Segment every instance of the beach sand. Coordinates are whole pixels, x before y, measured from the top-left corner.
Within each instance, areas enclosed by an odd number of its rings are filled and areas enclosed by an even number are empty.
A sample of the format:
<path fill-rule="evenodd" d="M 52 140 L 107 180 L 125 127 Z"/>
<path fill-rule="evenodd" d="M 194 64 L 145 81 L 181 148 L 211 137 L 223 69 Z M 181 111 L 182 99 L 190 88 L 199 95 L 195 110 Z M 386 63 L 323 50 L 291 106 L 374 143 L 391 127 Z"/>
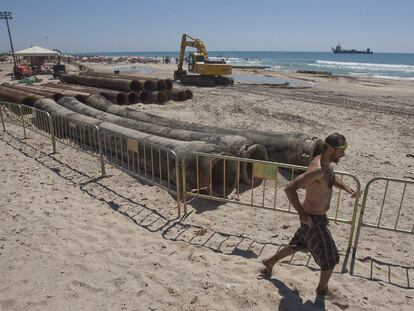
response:
<path fill-rule="evenodd" d="M 343 256 L 331 279 L 330 286 L 331 293 L 323 299 L 314 293 L 320 276 L 314 265 L 306 266 L 306 257 L 300 254 L 290 263 L 286 260 L 275 266 L 272 279 L 260 276 L 261 260 L 277 250 L 277 246 L 288 242 L 298 224 L 298 216 L 233 204 L 218 204 L 195 200 L 188 205 L 189 216 L 178 220 L 174 198 L 162 189 L 141 182 L 106 164 L 107 176 L 100 179 L 99 160 L 58 143 L 57 154 L 51 154 L 51 141 L 30 131 L 24 140 L 22 128 L 6 123 L 7 132 L 0 131 L 0 310 L 321 310 L 411 310 L 413 305 L 414 255 L 412 235 L 364 229 L 358 253 L 354 276 L 340 272 Z M 357 176 L 363 187 L 371 178 L 381 176 L 414 180 L 414 82 L 368 78 L 328 77 L 291 73 L 236 69 L 235 73 L 246 75 L 262 75 L 303 80 L 312 86 L 305 88 L 285 88 L 272 85 L 256 85 L 237 83 L 232 87 L 201 88 L 189 87 L 194 93 L 193 99 L 182 102 L 169 101 L 163 106 L 136 104 L 133 108 L 167 117 L 211 125 L 288 132 L 301 132 L 323 138 L 336 130 L 345 135 L 349 145 L 346 155 L 335 168 Z M 140 76 L 171 78 L 175 65 L 138 65 L 156 68 L 154 72 Z M 343 249 L 346 229 L 331 222 L 331 232 Z M 414 217 L 412 211 L 413 193 L 407 193 L 408 208 L 401 220 L 412 226 Z M 382 259 L 393 267 L 374 264 L 374 275 L 370 278 L 370 263 L 362 259 L 368 256 Z M 89 64 L 93 69 L 112 71 L 112 66 L 99 64 Z M 2 65 L 1 83 L 10 79 L 4 76 L 9 65 Z M 381 204 L 380 198 L 375 197 L 373 210 L 378 211 Z M 402 266 L 410 267 L 408 277 Z"/>

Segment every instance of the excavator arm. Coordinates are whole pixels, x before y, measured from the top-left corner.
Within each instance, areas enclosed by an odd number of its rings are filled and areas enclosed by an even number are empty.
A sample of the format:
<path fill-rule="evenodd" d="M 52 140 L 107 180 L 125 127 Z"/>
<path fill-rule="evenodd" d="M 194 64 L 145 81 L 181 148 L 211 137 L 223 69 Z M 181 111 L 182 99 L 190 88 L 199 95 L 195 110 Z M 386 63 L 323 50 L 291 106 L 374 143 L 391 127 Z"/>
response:
<path fill-rule="evenodd" d="M 183 34 L 182 37 L 180 50 L 178 67 L 178 71 L 182 71 L 183 69 L 183 65 L 185 54 L 186 47 L 193 47 L 197 49 L 197 52 L 204 55 L 206 60 L 208 58 L 208 54 L 206 48 L 204 44 L 201 40 L 197 39 L 194 38 L 186 34 Z M 189 38 L 190 40 L 186 39 Z"/>

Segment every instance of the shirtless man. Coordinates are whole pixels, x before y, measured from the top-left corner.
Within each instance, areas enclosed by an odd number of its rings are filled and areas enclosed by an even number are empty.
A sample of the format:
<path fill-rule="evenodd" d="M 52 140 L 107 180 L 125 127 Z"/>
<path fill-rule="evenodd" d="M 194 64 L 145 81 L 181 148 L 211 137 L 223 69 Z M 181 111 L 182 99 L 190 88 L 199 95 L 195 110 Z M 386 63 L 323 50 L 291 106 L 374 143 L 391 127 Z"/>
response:
<path fill-rule="evenodd" d="M 271 277 L 273 267 L 275 263 L 288 256 L 298 251 L 310 251 L 316 262 L 321 268 L 320 281 L 316 290 L 318 295 L 326 295 L 328 291 L 328 283 L 335 265 L 339 263 L 339 255 L 334 241 L 327 226 L 328 224 L 326 213 L 329 208 L 333 186 L 343 190 L 355 197 L 355 191 L 348 187 L 335 177 L 334 172 L 330 164 L 333 162 L 338 163 L 340 159 L 344 156 L 347 145 L 345 137 L 337 132 L 326 137 L 324 144 L 322 154 L 314 158 L 305 173 L 292 180 L 287 186 L 285 191 L 290 202 L 297 211 L 299 216 L 300 226 L 291 240 L 289 244 L 283 247 L 273 256 L 262 261 L 264 266 L 263 272 Z M 299 201 L 297 191 L 300 188 L 306 188 L 306 195 L 303 204 Z"/>

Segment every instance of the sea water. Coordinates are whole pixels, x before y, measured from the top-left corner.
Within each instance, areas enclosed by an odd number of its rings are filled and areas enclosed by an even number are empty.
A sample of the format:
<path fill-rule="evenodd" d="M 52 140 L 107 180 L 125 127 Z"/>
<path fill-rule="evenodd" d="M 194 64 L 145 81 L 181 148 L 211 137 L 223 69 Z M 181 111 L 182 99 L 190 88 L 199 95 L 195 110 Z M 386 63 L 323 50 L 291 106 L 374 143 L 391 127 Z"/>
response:
<path fill-rule="evenodd" d="M 365 54 L 335 54 L 331 52 L 267 52 L 213 51 L 209 53 L 209 57 L 213 59 L 224 59 L 227 63 L 235 65 L 258 66 L 269 66 L 266 70 L 272 71 L 276 70 L 289 71 L 305 70 L 318 71 L 328 71 L 334 74 L 355 76 L 372 77 L 394 79 L 403 79 L 414 80 L 414 54 L 404 53 L 383 53 Z M 81 55 L 118 56 L 133 56 L 152 57 L 161 59 L 166 56 L 174 58 L 178 57 L 178 52 L 120 52 L 118 53 L 84 53 Z"/>
<path fill-rule="evenodd" d="M 333 74 L 384 78 L 399 79 L 407 79 L 414 80 L 414 54 L 386 53 L 362 54 L 337 54 L 326 52 L 233 52 L 223 52 L 218 54 L 219 57 L 229 58 L 228 62 L 233 64 L 242 65 L 265 65 L 270 66 L 269 70 L 297 71 L 298 70 L 327 71 Z"/>

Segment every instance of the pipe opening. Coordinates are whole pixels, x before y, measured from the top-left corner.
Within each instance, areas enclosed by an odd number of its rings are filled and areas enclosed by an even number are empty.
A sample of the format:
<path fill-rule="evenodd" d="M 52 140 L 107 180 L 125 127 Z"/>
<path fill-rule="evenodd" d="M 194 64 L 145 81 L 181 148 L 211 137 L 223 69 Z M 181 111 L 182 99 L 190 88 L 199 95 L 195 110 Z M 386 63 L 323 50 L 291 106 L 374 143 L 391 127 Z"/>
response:
<path fill-rule="evenodd" d="M 129 92 L 128 95 L 128 104 L 133 104 L 139 102 L 139 93 L 135 92 Z"/>
<path fill-rule="evenodd" d="M 156 101 L 157 103 L 162 105 L 163 104 L 168 101 L 168 95 L 164 92 L 160 91 L 162 92 L 158 92 L 156 96 Z"/>
<path fill-rule="evenodd" d="M 81 102 L 85 101 L 88 96 L 86 95 L 85 95 L 78 94 L 74 96 L 75 99 Z"/>
<path fill-rule="evenodd" d="M 52 97 L 53 99 L 53 100 L 57 102 L 58 100 L 64 96 L 63 94 L 59 93 L 55 93 L 55 95 L 54 93 Z"/>
<path fill-rule="evenodd" d="M 24 98 L 23 97 L 22 104 L 28 106 L 33 107 L 34 104 L 36 100 L 35 98 L 31 96 L 28 96 Z"/>
<path fill-rule="evenodd" d="M 227 160 L 219 159 L 212 159 L 211 164 L 212 168 L 211 169 L 211 178 L 212 192 L 213 196 L 224 198 L 223 197 L 227 197 L 234 189 L 237 181 L 236 178 L 237 174 L 236 173 L 237 168 L 235 162 Z M 209 165 L 207 162 L 207 166 L 209 169 Z M 208 185 L 208 189 L 211 187 Z"/>
<path fill-rule="evenodd" d="M 193 97 L 193 92 L 191 90 L 187 89 L 185 91 L 187 98 L 188 99 L 192 99 Z"/>
<path fill-rule="evenodd" d="M 236 164 L 232 161 L 226 160 L 224 165 L 224 159 L 211 158 L 211 172 L 210 169 L 210 160 L 206 157 L 198 157 L 198 175 L 196 161 L 191 164 L 191 161 L 187 162 L 187 166 L 186 170 L 187 174 L 187 189 L 194 192 L 198 189 L 199 193 L 206 195 L 210 195 L 221 198 L 226 197 L 234 190 L 237 181 L 236 178 Z M 210 181 L 210 175 L 211 177 L 211 184 Z M 224 173 L 225 175 L 225 181 L 224 178 Z M 210 188 L 210 183 L 212 187 Z"/>
<path fill-rule="evenodd" d="M 145 104 L 149 103 L 151 99 L 151 93 L 147 91 L 142 91 L 140 94 L 140 101 Z"/>
<path fill-rule="evenodd" d="M 133 91 L 137 92 L 143 89 L 143 86 L 141 82 L 137 80 L 132 80 L 130 84 L 130 89 Z"/>
<path fill-rule="evenodd" d="M 156 83 L 152 80 L 145 80 L 144 83 L 143 88 L 144 86 L 144 90 L 149 91 L 155 91 L 157 88 Z"/>
<path fill-rule="evenodd" d="M 163 80 L 158 80 L 156 83 L 157 90 L 162 91 L 166 90 L 167 86 L 166 82 Z"/>
<path fill-rule="evenodd" d="M 118 93 L 115 98 L 116 102 L 116 104 L 120 105 L 124 105 L 127 104 L 127 100 L 128 100 L 126 95 L 121 93 Z"/>
<path fill-rule="evenodd" d="M 166 79 L 164 80 L 166 84 L 166 88 L 167 90 L 171 90 L 173 88 L 173 84 L 172 80 L 168 79 Z"/>
<path fill-rule="evenodd" d="M 268 157 L 267 152 L 264 146 L 259 144 L 255 144 L 251 146 L 246 145 L 241 155 L 241 157 L 250 159 L 267 161 Z M 240 167 L 240 177 L 243 182 L 250 186 L 256 186 L 261 185 L 262 179 L 258 178 L 254 178 L 254 185 L 252 179 L 253 167 L 253 163 L 247 162 L 241 162 Z"/>

